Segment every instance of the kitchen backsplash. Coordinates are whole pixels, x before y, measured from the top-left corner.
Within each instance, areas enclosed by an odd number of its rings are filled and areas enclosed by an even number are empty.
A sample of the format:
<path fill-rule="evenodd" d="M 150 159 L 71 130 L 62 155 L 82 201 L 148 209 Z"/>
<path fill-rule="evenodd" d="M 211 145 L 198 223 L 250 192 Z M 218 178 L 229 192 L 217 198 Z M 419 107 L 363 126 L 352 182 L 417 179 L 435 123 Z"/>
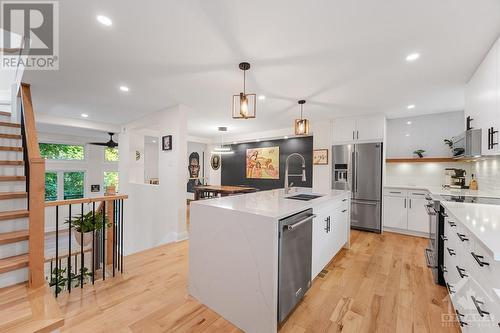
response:
<path fill-rule="evenodd" d="M 445 176 L 444 172 L 445 168 L 458 168 L 466 170 L 466 184 L 469 183 L 471 174 L 474 167 L 472 163 L 453 162 L 449 163 L 431 163 L 386 163 L 386 185 L 405 186 L 442 186 L 445 182 Z M 498 176 L 498 170 L 494 173 Z M 478 181 L 481 187 L 482 181 Z M 500 189 L 500 183 L 497 182 L 498 185 Z"/>
<path fill-rule="evenodd" d="M 476 176 L 478 183 L 479 189 L 483 190 L 494 191 L 500 191 L 500 156 L 495 158 L 487 159 L 471 163 L 471 172 Z"/>

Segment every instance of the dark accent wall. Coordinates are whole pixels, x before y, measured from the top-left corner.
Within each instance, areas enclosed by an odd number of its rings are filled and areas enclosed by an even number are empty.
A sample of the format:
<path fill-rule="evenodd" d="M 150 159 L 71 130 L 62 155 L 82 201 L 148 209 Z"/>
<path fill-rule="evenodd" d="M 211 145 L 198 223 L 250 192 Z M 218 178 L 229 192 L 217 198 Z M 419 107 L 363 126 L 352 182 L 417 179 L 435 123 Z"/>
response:
<path fill-rule="evenodd" d="M 222 155 L 221 180 L 221 185 L 244 185 L 254 187 L 263 190 L 275 189 L 284 187 L 285 162 L 287 157 L 293 153 L 298 153 L 304 156 L 306 163 L 306 181 L 302 182 L 300 177 L 289 177 L 289 183 L 293 182 L 294 186 L 305 187 L 312 187 L 312 170 L 313 136 L 275 140 L 236 144 L 231 146 L 235 153 L 231 155 Z M 279 166 L 280 180 L 268 179 L 246 179 L 246 149 L 266 147 L 273 147 L 279 146 L 280 155 Z M 290 159 L 289 168 L 289 174 L 302 173 L 300 157 L 294 157 Z"/>

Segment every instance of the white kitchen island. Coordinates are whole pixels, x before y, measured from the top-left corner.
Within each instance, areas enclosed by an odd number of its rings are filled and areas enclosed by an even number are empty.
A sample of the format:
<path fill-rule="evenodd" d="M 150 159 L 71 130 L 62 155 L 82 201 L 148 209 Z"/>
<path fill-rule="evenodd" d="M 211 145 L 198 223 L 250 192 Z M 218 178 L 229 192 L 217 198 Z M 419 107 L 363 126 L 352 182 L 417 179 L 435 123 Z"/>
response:
<path fill-rule="evenodd" d="M 350 220 L 350 192 L 334 190 L 310 201 L 299 201 L 285 198 L 284 190 L 271 190 L 242 195 L 191 202 L 190 214 L 189 293 L 201 302 L 244 331 L 266 333 L 276 332 L 278 328 L 278 288 L 280 220 L 309 209 L 316 215 L 312 223 L 312 254 L 311 281 L 322 270 L 341 248 L 349 246 Z M 311 189 L 296 189 L 289 197 L 301 193 L 311 193 Z"/>

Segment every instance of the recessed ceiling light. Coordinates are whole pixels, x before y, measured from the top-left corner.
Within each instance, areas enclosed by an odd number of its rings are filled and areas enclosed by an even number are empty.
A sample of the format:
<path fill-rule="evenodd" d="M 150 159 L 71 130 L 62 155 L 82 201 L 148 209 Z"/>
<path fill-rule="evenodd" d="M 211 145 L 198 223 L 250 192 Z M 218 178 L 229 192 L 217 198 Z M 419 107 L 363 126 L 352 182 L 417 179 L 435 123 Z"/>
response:
<path fill-rule="evenodd" d="M 411 125 L 413 123 L 411 121 L 407 121 L 406 123 L 407 125 Z"/>
<path fill-rule="evenodd" d="M 420 58 L 420 54 L 418 53 L 412 53 L 408 55 L 407 54 L 406 61 L 411 62 L 412 62 Z"/>
<path fill-rule="evenodd" d="M 266 98 L 266 96 L 264 95 L 259 95 L 258 98 L 260 100 L 265 100 Z"/>
<path fill-rule="evenodd" d="M 120 88 L 119 89 L 123 92 L 128 92 L 129 91 L 129 87 L 125 86 L 120 86 Z"/>
<path fill-rule="evenodd" d="M 235 142 L 234 140 L 233 144 L 237 144 L 236 140 Z"/>
<path fill-rule="evenodd" d="M 152 140 L 152 143 L 156 143 L 157 141 L 156 140 Z"/>
<path fill-rule="evenodd" d="M 284 136 L 284 139 L 288 139 L 289 137 L 288 136 Z"/>
<path fill-rule="evenodd" d="M 407 109 L 414 109 L 415 107 L 415 105 L 413 104 L 411 104 L 407 106 Z"/>
<path fill-rule="evenodd" d="M 406 137 L 409 137 L 410 135 L 411 134 L 406 134 Z"/>
<path fill-rule="evenodd" d="M 260 139 L 257 139 L 254 141 L 259 142 L 260 142 Z"/>
<path fill-rule="evenodd" d="M 101 15 L 98 15 L 97 17 L 97 21 L 102 24 L 106 26 L 110 26 L 112 25 L 112 21 L 109 17 Z"/>
<path fill-rule="evenodd" d="M 90 116 L 88 114 L 84 113 L 82 113 L 81 116 L 83 118 L 87 118 Z"/>

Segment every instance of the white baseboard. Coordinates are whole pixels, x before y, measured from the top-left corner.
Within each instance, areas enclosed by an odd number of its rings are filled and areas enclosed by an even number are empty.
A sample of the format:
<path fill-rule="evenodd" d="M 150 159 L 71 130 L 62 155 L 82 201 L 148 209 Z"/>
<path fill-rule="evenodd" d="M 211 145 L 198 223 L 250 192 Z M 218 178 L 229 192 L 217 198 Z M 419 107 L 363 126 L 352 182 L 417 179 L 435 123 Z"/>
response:
<path fill-rule="evenodd" d="M 383 227 L 383 231 L 391 232 L 396 233 L 412 236 L 420 237 L 425 238 L 429 238 L 429 234 L 416 231 L 402 229 L 387 227 Z"/>

